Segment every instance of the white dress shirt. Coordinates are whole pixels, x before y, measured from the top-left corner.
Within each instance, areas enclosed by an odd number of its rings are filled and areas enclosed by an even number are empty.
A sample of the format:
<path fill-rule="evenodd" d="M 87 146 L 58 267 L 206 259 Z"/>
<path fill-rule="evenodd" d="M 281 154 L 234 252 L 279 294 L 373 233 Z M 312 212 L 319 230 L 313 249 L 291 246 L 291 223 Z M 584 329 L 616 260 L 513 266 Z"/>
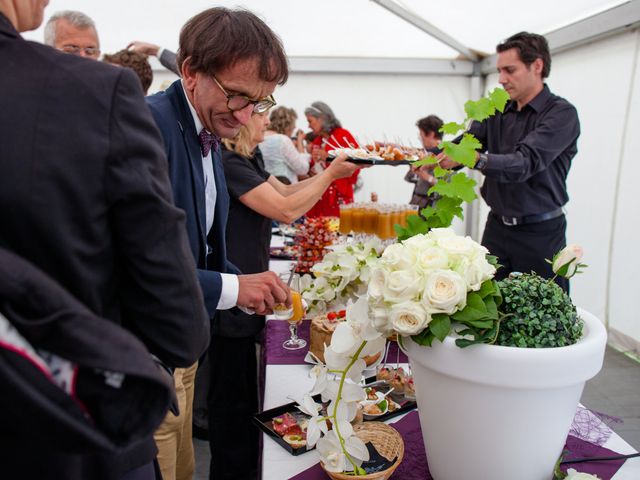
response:
<path fill-rule="evenodd" d="M 216 198 L 217 194 L 213 169 L 213 162 L 212 158 L 213 150 L 211 150 L 206 157 L 202 157 L 205 187 L 206 223 L 206 232 L 208 234 L 213 224 L 214 218 Z M 237 275 L 225 273 L 220 273 L 222 280 L 222 286 L 220 299 L 216 309 L 221 310 L 225 310 L 236 306 L 239 292 L 239 284 Z M 193 118 L 196 129 L 196 134 L 199 135 L 200 131 L 204 128 L 194 108 L 188 98 L 185 90 L 185 95 Z"/>

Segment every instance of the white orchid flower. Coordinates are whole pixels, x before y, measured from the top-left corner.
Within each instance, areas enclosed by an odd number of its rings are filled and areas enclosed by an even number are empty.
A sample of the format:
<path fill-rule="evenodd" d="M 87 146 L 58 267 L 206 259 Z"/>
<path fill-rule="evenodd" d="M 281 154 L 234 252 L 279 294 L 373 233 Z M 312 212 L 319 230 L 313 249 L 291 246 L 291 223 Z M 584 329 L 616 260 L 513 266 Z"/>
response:
<path fill-rule="evenodd" d="M 326 470 L 332 472 L 344 472 L 347 465 L 347 460 L 342 448 L 340 441 L 335 433 L 332 429 L 328 434 L 319 439 L 316 445 L 317 450 Z"/>
<path fill-rule="evenodd" d="M 359 467 L 363 461 L 369 461 L 369 453 L 367 448 L 365 444 L 361 439 L 354 435 L 353 435 L 345 440 L 345 449 Z"/>
<path fill-rule="evenodd" d="M 568 476 L 564 479 L 567 480 L 601 480 L 597 476 L 586 473 L 578 472 L 574 469 L 571 468 L 567 470 L 567 472 Z"/>
<path fill-rule="evenodd" d="M 313 366 L 309 373 L 310 377 L 315 378 L 314 386 L 310 392 L 309 391 L 310 395 L 315 395 L 324 391 L 327 387 L 328 382 L 327 375 L 327 367 L 322 364 L 317 364 Z"/>
<path fill-rule="evenodd" d="M 321 433 L 326 435 L 328 431 L 328 428 L 326 424 L 325 418 L 320 416 L 318 406 L 309 393 L 303 396 L 302 402 L 296 407 L 301 411 L 311 417 L 308 422 L 307 431 L 307 448 L 313 447 L 321 437 Z"/>
<path fill-rule="evenodd" d="M 370 321 L 369 314 L 369 308 L 368 299 L 363 296 L 354 303 L 348 306 L 346 310 L 346 321 L 352 327 L 354 336 L 361 340 L 360 342 L 355 342 L 360 345 L 362 340 L 367 341 L 375 340 L 376 338 L 380 337 L 380 333 L 376 329 L 374 324 Z"/>
<path fill-rule="evenodd" d="M 333 340 L 331 345 L 325 347 L 324 357 L 327 368 L 332 371 L 342 371 L 348 366 L 352 359 L 348 355 L 341 353 L 336 352 L 333 346 Z M 333 335 L 335 337 L 335 331 Z"/>

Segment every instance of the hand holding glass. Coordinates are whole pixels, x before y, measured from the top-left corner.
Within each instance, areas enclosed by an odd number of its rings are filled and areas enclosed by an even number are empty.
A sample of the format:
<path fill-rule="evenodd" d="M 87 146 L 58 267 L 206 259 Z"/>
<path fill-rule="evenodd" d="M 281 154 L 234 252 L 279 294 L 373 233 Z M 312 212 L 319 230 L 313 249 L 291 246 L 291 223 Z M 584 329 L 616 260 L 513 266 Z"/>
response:
<path fill-rule="evenodd" d="M 300 290 L 300 275 L 285 273 L 279 276 L 284 282 L 289 283 L 291 289 L 292 305 L 291 307 L 281 304 L 276 305 L 274 309 L 274 315 L 277 319 L 289 321 L 290 338 L 283 343 L 283 348 L 293 350 L 302 348 L 306 346 L 307 342 L 303 339 L 298 338 L 297 333 L 297 326 L 302 320 L 304 316 L 304 312 Z M 289 275 L 292 275 L 290 284 L 289 282 Z"/>

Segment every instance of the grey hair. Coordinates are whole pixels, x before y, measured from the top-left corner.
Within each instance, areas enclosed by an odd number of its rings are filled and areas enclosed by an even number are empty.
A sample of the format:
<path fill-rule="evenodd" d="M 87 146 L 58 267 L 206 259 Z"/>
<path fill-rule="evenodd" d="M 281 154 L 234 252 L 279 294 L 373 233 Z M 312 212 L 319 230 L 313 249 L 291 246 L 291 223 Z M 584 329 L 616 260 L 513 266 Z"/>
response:
<path fill-rule="evenodd" d="M 87 15 L 78 11 L 66 10 L 64 11 L 60 11 L 53 14 L 46 23 L 44 31 L 44 44 L 51 46 L 55 46 L 56 38 L 56 24 L 58 20 L 63 19 L 65 20 L 75 27 L 81 29 L 93 28 L 96 32 L 96 38 L 97 36 L 97 30 L 94 21 Z"/>
<path fill-rule="evenodd" d="M 322 120 L 323 124 L 323 128 L 327 133 L 331 133 L 334 129 L 343 127 L 336 117 L 331 108 L 324 102 L 317 101 L 312 103 L 310 107 L 306 108 L 304 112 L 305 114 Z"/>

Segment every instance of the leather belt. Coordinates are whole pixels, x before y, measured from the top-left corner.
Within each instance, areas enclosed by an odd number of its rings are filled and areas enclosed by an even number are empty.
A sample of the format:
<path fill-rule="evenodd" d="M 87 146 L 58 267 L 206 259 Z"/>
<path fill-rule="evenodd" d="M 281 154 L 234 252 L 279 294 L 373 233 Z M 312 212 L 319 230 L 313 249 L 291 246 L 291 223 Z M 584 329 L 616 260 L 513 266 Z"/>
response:
<path fill-rule="evenodd" d="M 526 224 L 530 224 L 537 223 L 553 219 L 558 217 L 564 214 L 562 207 L 560 207 L 552 211 L 540 214 L 529 215 L 520 217 L 512 217 L 499 215 L 493 212 L 491 212 L 492 215 L 505 225 L 510 226 L 514 226 Z"/>

